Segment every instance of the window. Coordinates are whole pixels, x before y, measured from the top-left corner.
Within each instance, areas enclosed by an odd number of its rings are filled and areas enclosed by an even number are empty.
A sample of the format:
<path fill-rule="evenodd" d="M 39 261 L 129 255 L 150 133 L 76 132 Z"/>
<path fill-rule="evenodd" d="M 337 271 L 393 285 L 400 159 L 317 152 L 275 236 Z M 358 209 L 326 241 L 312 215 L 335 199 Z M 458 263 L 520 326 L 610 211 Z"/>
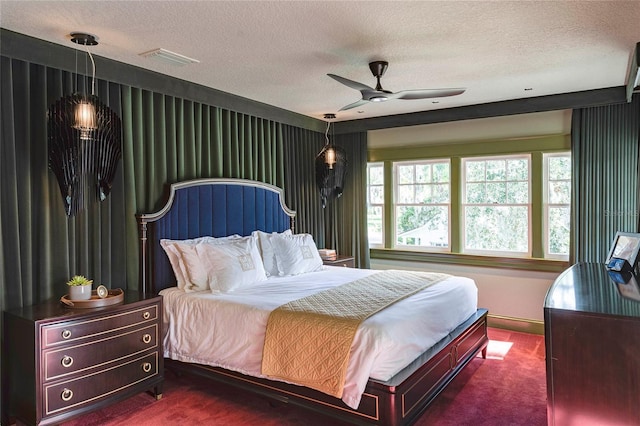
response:
<path fill-rule="evenodd" d="M 486 254 L 508 254 L 512 256 L 531 256 L 530 231 L 530 163 L 530 156 L 520 156 L 507 156 L 463 159 L 463 218 L 464 252 Z"/>
<path fill-rule="evenodd" d="M 546 258 L 568 259 L 569 252 L 570 230 L 571 173 L 571 158 L 569 153 L 544 154 L 544 180 L 545 184 L 544 201 L 545 253 Z"/>
<path fill-rule="evenodd" d="M 395 226 L 395 246 L 406 248 L 422 248 L 449 249 L 450 185 L 450 165 L 448 159 L 416 162 L 402 162 L 394 164 Z"/>
<path fill-rule="evenodd" d="M 504 265 L 517 268 L 561 268 L 560 262 L 537 262 L 541 260 L 568 260 L 570 240 L 571 168 L 570 137 L 566 135 L 552 135 L 513 140 L 477 141 L 411 147 L 404 150 L 372 149 L 368 154 L 377 170 L 377 178 L 384 178 L 379 184 L 379 203 L 370 203 L 370 229 L 376 229 L 377 241 L 371 252 L 372 258 L 450 263 L 472 262 L 483 265 Z M 370 185 L 370 200 L 374 192 L 374 185 Z"/>
<path fill-rule="evenodd" d="M 382 246 L 384 239 L 383 225 L 384 199 L 384 172 L 383 163 L 369 163 L 367 167 L 367 210 L 368 232 L 369 247 Z"/>

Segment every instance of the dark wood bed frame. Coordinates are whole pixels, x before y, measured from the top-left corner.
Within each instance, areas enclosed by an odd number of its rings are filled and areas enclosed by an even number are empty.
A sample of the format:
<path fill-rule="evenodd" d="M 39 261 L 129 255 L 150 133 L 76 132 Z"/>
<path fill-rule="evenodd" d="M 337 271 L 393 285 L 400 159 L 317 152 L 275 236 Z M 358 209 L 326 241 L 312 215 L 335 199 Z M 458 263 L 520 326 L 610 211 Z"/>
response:
<path fill-rule="evenodd" d="M 416 421 L 434 399 L 479 352 L 486 358 L 487 334 L 487 309 L 478 309 L 476 313 L 387 382 L 369 380 L 358 409 L 354 411 L 339 399 L 304 387 L 248 376 L 220 368 L 165 359 L 165 366 L 178 372 L 194 374 L 250 391 L 278 401 L 298 405 L 353 424 L 408 425 Z M 268 232 L 280 232 L 293 227 L 295 212 L 286 207 L 282 190 L 272 185 L 241 179 L 200 179 L 170 185 L 167 204 L 155 213 L 138 215 L 141 246 L 141 291 L 156 293 L 165 288 L 175 286 L 175 278 L 167 258 L 159 244 L 160 238 L 185 239 L 208 235 L 216 237 L 234 234 L 247 235 L 256 229 Z"/>

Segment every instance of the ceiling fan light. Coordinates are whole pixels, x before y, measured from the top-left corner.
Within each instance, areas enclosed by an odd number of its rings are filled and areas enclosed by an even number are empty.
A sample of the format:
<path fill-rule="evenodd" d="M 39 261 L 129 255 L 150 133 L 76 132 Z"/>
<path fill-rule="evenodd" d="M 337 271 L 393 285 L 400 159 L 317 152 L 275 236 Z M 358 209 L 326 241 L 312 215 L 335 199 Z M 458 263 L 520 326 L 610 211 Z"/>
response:
<path fill-rule="evenodd" d="M 374 96 L 370 98 L 369 101 L 374 102 L 383 102 L 388 100 L 388 97 L 384 96 Z"/>

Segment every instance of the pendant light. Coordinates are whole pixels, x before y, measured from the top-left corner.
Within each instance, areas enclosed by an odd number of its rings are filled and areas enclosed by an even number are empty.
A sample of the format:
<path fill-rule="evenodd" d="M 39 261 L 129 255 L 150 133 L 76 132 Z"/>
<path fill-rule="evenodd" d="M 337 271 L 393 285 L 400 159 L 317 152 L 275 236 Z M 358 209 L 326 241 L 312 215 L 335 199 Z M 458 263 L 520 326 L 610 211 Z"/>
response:
<path fill-rule="evenodd" d="M 347 160 L 345 152 L 342 148 L 332 143 L 329 134 L 331 127 L 331 122 L 327 120 L 327 127 L 325 133 L 325 145 L 315 158 L 316 183 L 320 193 L 322 207 L 325 208 L 328 201 L 341 196 L 343 191 L 346 174 L 347 164 Z M 335 114 L 325 114 L 324 118 L 328 120 L 335 119 Z"/>
<path fill-rule="evenodd" d="M 95 77 L 96 71 L 95 62 L 89 48 L 98 44 L 96 36 L 85 33 L 71 33 L 71 41 L 85 48 L 92 65 L 91 80 L 91 92 L 88 93 L 88 76 L 84 77 L 84 93 L 77 91 L 56 101 L 48 110 L 48 144 L 49 166 L 57 178 L 64 204 L 65 212 L 68 216 L 74 216 L 94 201 L 104 201 L 110 192 L 121 155 L 121 121 L 117 114 L 101 102 L 95 94 Z M 75 80 L 78 85 L 77 58 Z"/>

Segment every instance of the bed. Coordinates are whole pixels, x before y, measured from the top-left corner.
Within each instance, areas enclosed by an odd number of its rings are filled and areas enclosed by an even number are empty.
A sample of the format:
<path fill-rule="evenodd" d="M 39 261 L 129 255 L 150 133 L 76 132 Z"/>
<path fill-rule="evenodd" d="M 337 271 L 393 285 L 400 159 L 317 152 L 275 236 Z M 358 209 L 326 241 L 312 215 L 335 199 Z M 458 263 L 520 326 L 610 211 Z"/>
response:
<path fill-rule="evenodd" d="M 432 304 L 433 316 L 429 323 L 421 325 L 406 333 L 412 335 L 430 327 L 439 328 L 436 340 L 420 337 L 421 348 L 411 342 L 397 351 L 389 350 L 396 342 L 373 343 L 384 349 L 352 349 L 342 398 L 285 380 L 275 380 L 260 373 L 257 356 L 247 356 L 246 364 L 238 364 L 245 353 L 252 353 L 244 341 L 220 355 L 226 361 L 212 362 L 197 349 L 190 353 L 178 345 L 188 339 L 192 326 L 181 326 L 186 312 L 190 312 L 188 321 L 199 324 L 206 318 L 218 316 L 217 330 L 238 329 L 225 315 L 230 315 L 249 298 L 257 300 L 243 315 L 248 328 L 237 334 L 254 336 L 250 339 L 257 347 L 265 344 L 263 325 L 277 306 L 308 294 L 297 292 L 301 282 L 308 281 L 308 286 L 322 290 L 379 276 L 377 271 L 327 267 L 297 276 L 272 277 L 261 283 L 259 291 L 251 287 L 235 289 L 229 293 L 187 292 L 176 288 L 176 274 L 162 244 L 204 237 L 250 236 L 256 229 L 268 234 L 295 231 L 294 222 L 295 213 L 285 206 L 282 189 L 264 183 L 240 179 L 200 179 L 173 184 L 169 187 L 166 204 L 155 213 L 138 215 L 141 247 L 141 292 L 162 293 L 165 309 L 165 366 L 179 372 L 190 373 L 209 378 L 223 385 L 232 385 L 283 402 L 298 405 L 353 424 L 406 425 L 413 423 L 454 377 L 480 352 L 486 357 L 487 333 L 487 311 L 464 303 L 450 303 L 464 293 L 469 293 L 469 283 L 457 277 L 440 277 L 439 281 L 369 317 L 358 328 L 355 341 L 368 340 L 368 336 L 380 334 L 377 329 L 384 323 L 398 328 L 388 334 L 402 334 L 403 318 L 396 319 L 416 298 Z M 454 287 L 456 292 L 448 302 L 437 304 L 430 299 L 444 298 L 444 287 Z M 210 347 L 224 346 L 218 343 L 237 338 L 211 338 Z M 280 288 L 293 288 L 294 282 L 297 290 L 281 297 Z M 182 302 L 195 304 L 187 308 Z"/>

